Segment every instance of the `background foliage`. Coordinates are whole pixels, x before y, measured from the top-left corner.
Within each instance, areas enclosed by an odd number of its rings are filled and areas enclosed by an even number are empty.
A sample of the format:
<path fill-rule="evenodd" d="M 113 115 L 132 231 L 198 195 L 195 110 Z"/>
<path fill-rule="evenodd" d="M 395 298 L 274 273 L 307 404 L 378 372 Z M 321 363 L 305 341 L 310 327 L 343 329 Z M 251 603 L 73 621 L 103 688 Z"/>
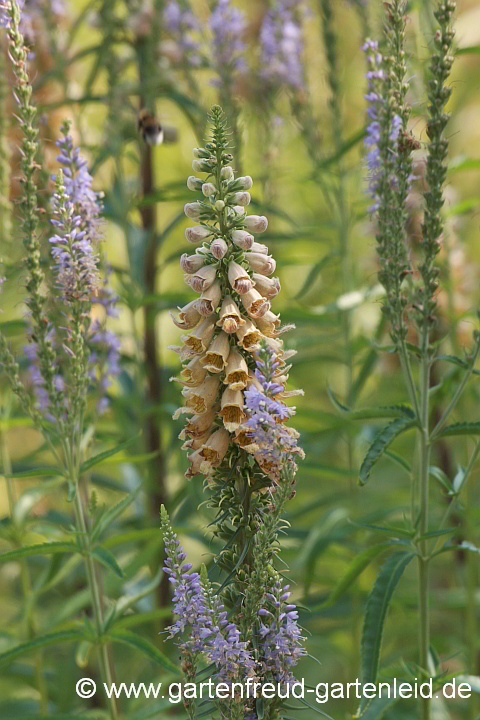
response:
<path fill-rule="evenodd" d="M 305 387 L 305 397 L 298 399 L 296 424 L 307 456 L 297 475 L 297 494 L 287 514 L 291 525 L 283 550 L 313 657 L 304 659 L 297 672 L 309 682 L 349 682 L 359 676 L 363 607 L 383 561 L 387 532 L 375 533 L 374 526 L 402 528 L 410 503 L 408 477 L 399 457 L 415 457 L 413 434 L 402 435 L 373 469 L 368 486 L 357 486 L 362 459 L 380 424 L 365 412 L 353 416 L 338 409 L 338 402 L 359 409 L 405 401 L 397 358 L 388 352 L 389 338 L 382 319 L 373 230 L 368 218 L 364 184 L 363 146 L 365 67 L 361 46 L 366 33 L 378 35 L 383 4 L 335 1 L 332 25 L 325 23 L 325 2 L 313 3 L 305 19 L 306 86 L 299 90 L 285 84 L 265 93 L 259 79 L 258 33 L 267 2 L 238 3 L 246 11 L 250 72 L 228 85 L 232 95 L 221 98 L 235 124 L 242 168 L 254 177 L 254 207 L 271 219 L 266 239 L 277 259 L 283 290 L 276 303 L 284 321 L 298 325 L 285 344 L 298 350 L 291 376 L 292 387 Z M 89 468 L 90 506 L 107 612 L 109 647 L 118 681 L 145 682 L 178 678 L 175 649 L 158 635 L 171 612 L 161 570 L 162 546 L 158 514 L 164 500 L 190 556 L 207 563 L 216 545 L 205 531 L 212 518 L 203 502 L 201 479 L 184 482 L 185 462 L 172 413 L 179 403 L 179 392 L 167 379 L 176 373 L 177 357 L 166 348 L 180 336 L 169 320 L 168 310 L 190 301 L 177 261 L 185 249 L 183 203 L 191 199 L 184 180 L 190 173 L 191 148 L 201 142 L 208 107 L 222 94 L 208 50 L 211 45 L 208 2 L 192 3 L 202 22 L 202 58 L 198 68 L 183 61 L 162 23 L 162 6 L 107 0 L 77 3 L 55 22 L 41 21 L 35 50 L 33 82 L 44 142 L 40 201 L 47 202 L 48 173 L 55 163 L 54 141 L 64 118 L 72 119 L 76 139 L 88 153 L 97 188 L 104 190 L 107 228 L 104 250 L 112 267 L 122 312 L 114 325 L 122 340 L 122 371 L 110 392 L 111 409 L 98 420 L 93 456 L 106 452 Z M 80 702 L 74 691 L 76 679 L 97 674 L 95 655 L 83 632 L 90 605 L 81 557 L 72 546 L 72 513 L 63 477 L 51 477 L 49 454 L 2 382 L 0 429 L 4 475 L 13 475 L 16 497 L 12 517 L 4 483 L 0 489 L 1 556 L 0 717 L 102 717 L 102 698 Z M 456 24 L 457 55 L 452 80 L 449 169 L 445 210 L 447 226 L 441 253 L 440 355 L 460 354 L 470 344 L 478 298 L 480 174 L 478 84 L 480 61 L 480 9 L 476 0 L 459 0 Z M 437 557 L 432 574 L 432 640 L 441 670 L 480 676 L 478 555 L 460 549 Z M 472 439 L 461 436 L 445 439 L 433 457 L 432 526 L 438 528 L 447 508 L 455 530 L 451 541 L 480 545 L 479 470 L 474 468 L 460 497 L 448 495 L 448 487 L 458 487 Z M 432 42 L 432 1 L 411 2 L 407 34 L 413 131 L 420 144 L 415 153 L 416 187 L 421 188 L 425 133 L 425 68 Z M 386 677 L 403 675 L 401 659 L 416 660 L 416 574 L 408 567 L 391 605 L 382 651 L 382 670 Z M 7 277 L 0 322 L 20 356 L 24 333 L 22 248 L 13 234 L 1 251 Z M 136 128 L 138 109 L 152 106 L 167 129 L 167 142 L 148 155 Z M 447 359 L 434 364 L 433 411 L 438 418 L 461 369 Z M 132 720 L 183 714 L 179 706 L 141 699 L 120 702 L 122 714 Z M 480 709 L 477 700 L 436 704 L 437 718 L 476 718 Z M 478 421 L 478 382 L 471 383 L 453 419 Z M 411 253 L 415 254 L 422 211 L 414 190 L 410 198 Z M 356 701 L 331 701 L 325 709 L 335 718 L 355 712 Z M 11 129 L 13 203 L 18 195 L 16 129 Z M 400 703 L 384 715 L 399 720 L 413 716 L 409 703 Z M 327 30 L 336 34 L 337 75 L 326 60 L 332 47 Z M 33 554 L 21 548 L 48 543 L 59 544 Z M 350 567 L 352 582 L 338 585 Z M 306 707 L 303 718 L 316 714 Z"/>

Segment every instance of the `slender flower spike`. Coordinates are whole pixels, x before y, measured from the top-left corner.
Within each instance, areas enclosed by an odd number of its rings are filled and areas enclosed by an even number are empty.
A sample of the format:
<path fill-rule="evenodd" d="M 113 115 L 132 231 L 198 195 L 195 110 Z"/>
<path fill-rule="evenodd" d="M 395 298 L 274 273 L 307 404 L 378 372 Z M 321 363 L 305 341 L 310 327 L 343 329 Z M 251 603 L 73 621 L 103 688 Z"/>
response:
<path fill-rule="evenodd" d="M 277 0 L 273 7 L 269 9 L 265 16 L 260 33 L 262 69 L 259 75 L 270 85 L 283 85 L 299 90 L 304 86 L 303 37 L 303 32 L 299 16 L 299 0 Z"/>

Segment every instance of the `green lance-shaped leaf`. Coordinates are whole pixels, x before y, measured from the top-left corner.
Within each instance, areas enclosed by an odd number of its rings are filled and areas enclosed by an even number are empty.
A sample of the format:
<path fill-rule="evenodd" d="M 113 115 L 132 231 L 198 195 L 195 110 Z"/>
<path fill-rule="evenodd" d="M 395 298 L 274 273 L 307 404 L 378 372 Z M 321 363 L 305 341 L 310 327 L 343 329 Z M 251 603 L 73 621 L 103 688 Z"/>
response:
<path fill-rule="evenodd" d="M 0 654 L 0 665 L 8 663 L 18 657 L 29 653 L 41 648 L 66 642 L 80 641 L 84 639 L 84 635 L 82 631 L 74 629 L 70 629 L 52 633 L 41 636 L 20 644 Z"/>
<path fill-rule="evenodd" d="M 359 709 L 359 713 L 354 717 L 363 720 L 381 720 L 387 711 L 391 708 L 399 701 L 400 697 L 393 694 L 393 688 L 389 698 L 385 692 L 383 697 L 374 699 L 369 701 L 367 706 L 362 713 Z"/>
<path fill-rule="evenodd" d="M 141 636 L 127 630 L 113 629 L 108 633 L 107 637 L 113 641 L 127 645 L 142 653 L 165 669 L 177 675 L 180 674 L 179 668 L 163 653 L 152 643 Z"/>
<path fill-rule="evenodd" d="M 336 586 L 328 598 L 321 606 L 323 608 L 331 607 L 349 588 L 374 559 L 388 548 L 391 548 L 391 543 L 379 543 L 367 549 L 355 557 L 350 564 L 346 572 Z"/>
<path fill-rule="evenodd" d="M 347 415 L 354 420 L 366 419 L 403 418 L 415 419 L 415 414 L 411 407 L 405 404 L 399 404 L 388 406 L 369 407 L 354 410 L 343 404 L 339 401 L 336 395 L 329 386 L 328 391 L 329 398 L 336 409 L 342 413 Z"/>
<path fill-rule="evenodd" d="M 139 489 L 128 495 L 101 515 L 97 521 L 92 531 L 91 536 L 92 541 L 95 542 L 101 535 L 134 501 L 140 492 L 140 487 Z"/>
<path fill-rule="evenodd" d="M 126 448 L 139 438 L 139 433 L 113 448 L 102 452 L 94 456 L 88 460 L 82 463 L 80 470 L 81 474 L 85 472 L 104 461 L 117 454 Z"/>
<path fill-rule="evenodd" d="M 392 421 L 392 422 L 380 430 L 376 436 L 365 457 L 360 470 L 360 476 L 359 480 L 361 485 L 365 484 L 369 478 L 372 469 L 375 464 L 384 453 L 393 441 L 402 433 L 416 426 L 416 420 L 406 417 L 402 417 Z"/>
<path fill-rule="evenodd" d="M 122 570 L 118 564 L 113 554 L 108 550 L 105 547 L 99 546 L 92 550 L 92 556 L 105 567 L 113 571 L 118 577 L 123 578 L 124 574 Z"/>
<path fill-rule="evenodd" d="M 393 554 L 381 568 L 371 593 L 368 598 L 366 607 L 361 649 L 362 681 L 375 683 L 377 676 L 385 620 L 392 596 L 406 568 L 415 555 L 413 552 L 406 551 Z M 363 698 L 360 705 L 360 712 L 364 710 L 368 702 L 367 698 Z"/>
<path fill-rule="evenodd" d="M 37 544 L 29 546 L 25 546 L 17 549 L 0 554 L 0 562 L 10 562 L 22 558 L 40 555 L 51 555 L 61 553 L 78 552 L 79 550 L 78 546 L 72 542 L 52 542 Z"/>
<path fill-rule="evenodd" d="M 437 439 L 441 437 L 455 436 L 470 435 L 480 435 L 480 422 L 461 422 L 452 424 L 444 428 L 436 437 Z"/>

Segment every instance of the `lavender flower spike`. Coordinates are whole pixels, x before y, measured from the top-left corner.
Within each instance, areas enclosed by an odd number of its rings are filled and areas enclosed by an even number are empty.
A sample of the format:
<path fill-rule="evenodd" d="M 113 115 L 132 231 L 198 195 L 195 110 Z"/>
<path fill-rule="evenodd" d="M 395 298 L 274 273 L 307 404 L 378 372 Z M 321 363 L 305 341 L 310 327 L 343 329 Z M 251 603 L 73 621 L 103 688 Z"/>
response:
<path fill-rule="evenodd" d="M 271 347 L 264 344 L 258 354 L 255 375 L 257 382 L 252 384 L 245 392 L 245 408 L 248 415 L 248 419 L 244 427 L 248 434 L 251 445 L 246 447 L 249 452 L 253 452 L 258 463 L 269 476 L 276 481 L 280 480 L 282 469 L 286 462 L 291 463 L 295 471 L 296 467 L 294 460 L 295 455 L 304 458 L 304 451 L 297 445 L 298 434 L 294 429 L 282 424 L 295 413 L 295 408 L 288 407 L 281 398 L 285 391 L 284 385 L 281 381 L 282 364 Z"/>
<path fill-rule="evenodd" d="M 245 60 L 243 55 L 245 48 L 245 44 L 243 38 L 246 26 L 245 15 L 241 10 L 232 5 L 231 0 L 218 0 L 211 16 L 210 24 L 213 34 L 213 47 L 215 63 L 218 68 L 232 68 L 242 72 L 245 68 Z"/>
<path fill-rule="evenodd" d="M 270 84 L 284 84 L 295 89 L 301 89 L 304 84 L 304 76 L 303 53 L 304 48 L 302 28 L 295 13 L 295 6 L 299 4 L 297 0 L 280 0 L 265 15 L 260 34 L 262 68 L 260 75 Z"/>

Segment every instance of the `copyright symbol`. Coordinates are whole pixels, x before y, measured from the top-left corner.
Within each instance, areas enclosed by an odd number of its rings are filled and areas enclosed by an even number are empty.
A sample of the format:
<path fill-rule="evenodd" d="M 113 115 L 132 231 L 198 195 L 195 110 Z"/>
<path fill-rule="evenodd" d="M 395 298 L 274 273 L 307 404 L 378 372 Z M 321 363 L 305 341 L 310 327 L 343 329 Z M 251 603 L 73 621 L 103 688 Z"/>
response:
<path fill-rule="evenodd" d="M 80 698 L 84 699 L 88 699 L 94 696 L 96 692 L 96 684 L 93 679 L 87 678 L 81 678 L 76 684 L 76 693 Z"/>

